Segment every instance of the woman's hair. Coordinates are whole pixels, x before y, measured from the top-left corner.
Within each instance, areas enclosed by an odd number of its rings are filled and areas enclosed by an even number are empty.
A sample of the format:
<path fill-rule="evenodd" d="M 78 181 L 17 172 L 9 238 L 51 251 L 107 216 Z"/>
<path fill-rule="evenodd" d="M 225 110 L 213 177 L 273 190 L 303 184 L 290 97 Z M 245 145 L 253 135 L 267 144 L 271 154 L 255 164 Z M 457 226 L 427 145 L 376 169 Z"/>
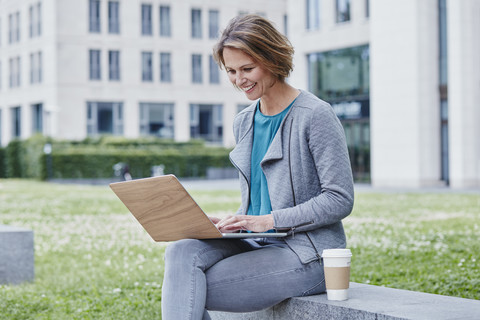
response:
<path fill-rule="evenodd" d="M 250 14 L 233 18 L 223 32 L 219 40 L 213 49 L 213 56 L 220 68 L 226 67 L 223 55 L 223 51 L 225 47 L 235 48 L 240 50 L 250 56 L 282 82 L 288 77 L 293 68 L 293 58 L 294 50 L 289 40 L 277 30 L 270 21 L 258 15 Z"/>

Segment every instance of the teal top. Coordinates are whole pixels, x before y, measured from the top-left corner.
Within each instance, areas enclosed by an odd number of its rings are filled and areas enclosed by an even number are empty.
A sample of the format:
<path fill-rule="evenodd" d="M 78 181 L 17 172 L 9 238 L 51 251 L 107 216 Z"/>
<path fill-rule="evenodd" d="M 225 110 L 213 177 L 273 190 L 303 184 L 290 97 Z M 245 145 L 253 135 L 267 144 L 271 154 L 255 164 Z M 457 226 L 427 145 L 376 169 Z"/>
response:
<path fill-rule="evenodd" d="M 250 198 L 250 202 L 247 214 L 250 215 L 261 215 L 270 214 L 272 208 L 266 178 L 260 165 L 260 164 L 272 142 L 284 118 L 294 101 L 280 113 L 272 116 L 268 116 L 261 113 L 260 108 L 260 99 L 255 112 L 254 121 L 254 130 L 253 143 L 251 157 L 251 177 Z"/>

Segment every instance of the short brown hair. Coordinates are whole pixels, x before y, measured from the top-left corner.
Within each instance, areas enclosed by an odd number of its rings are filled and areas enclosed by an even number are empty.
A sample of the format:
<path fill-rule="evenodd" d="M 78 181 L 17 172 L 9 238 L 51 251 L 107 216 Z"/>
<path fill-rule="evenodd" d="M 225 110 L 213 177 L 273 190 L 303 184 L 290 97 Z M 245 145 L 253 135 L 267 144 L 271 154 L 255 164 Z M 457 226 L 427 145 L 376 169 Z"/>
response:
<path fill-rule="evenodd" d="M 293 68 L 293 59 L 294 49 L 287 37 L 280 33 L 273 25 L 270 21 L 258 15 L 252 14 L 234 17 L 223 32 L 219 40 L 213 50 L 213 56 L 220 68 L 225 67 L 225 62 L 223 56 L 223 51 L 225 47 L 229 47 L 238 49 L 249 55 L 256 61 L 261 64 L 279 80 L 284 81 L 289 75 Z"/>

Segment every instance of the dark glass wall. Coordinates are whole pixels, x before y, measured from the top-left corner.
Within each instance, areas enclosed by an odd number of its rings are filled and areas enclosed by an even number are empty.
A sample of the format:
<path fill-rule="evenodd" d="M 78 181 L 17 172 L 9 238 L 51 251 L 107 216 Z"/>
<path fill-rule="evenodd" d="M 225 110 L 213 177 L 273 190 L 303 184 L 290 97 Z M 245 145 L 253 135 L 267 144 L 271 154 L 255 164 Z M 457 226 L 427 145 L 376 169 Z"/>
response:
<path fill-rule="evenodd" d="M 313 53 L 308 55 L 309 85 L 309 90 L 320 98 L 330 103 L 344 126 L 355 181 L 370 181 L 370 135 L 369 112 L 370 101 L 369 94 L 370 89 L 369 72 L 369 45 L 348 48 L 325 52 Z"/>
<path fill-rule="evenodd" d="M 447 49 L 447 13 L 446 0 L 438 0 L 439 16 L 439 81 L 440 103 L 440 126 L 441 130 L 440 134 L 441 140 L 441 179 L 448 184 L 449 182 L 449 163 L 448 156 L 449 152 L 448 127 L 448 67 L 447 60 L 448 62 Z"/>

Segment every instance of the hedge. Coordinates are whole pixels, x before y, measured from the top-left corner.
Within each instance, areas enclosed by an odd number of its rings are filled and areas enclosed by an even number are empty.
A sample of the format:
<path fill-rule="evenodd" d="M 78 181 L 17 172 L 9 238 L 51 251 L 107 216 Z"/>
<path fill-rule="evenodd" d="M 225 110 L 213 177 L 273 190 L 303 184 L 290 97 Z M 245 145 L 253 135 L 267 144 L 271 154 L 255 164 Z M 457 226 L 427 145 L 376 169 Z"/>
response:
<path fill-rule="evenodd" d="M 39 178 L 42 170 L 42 163 L 39 162 L 40 158 L 43 153 L 43 147 L 49 140 L 41 135 L 37 135 L 25 140 L 14 139 L 10 142 L 5 149 L 4 156 L 5 154 L 4 163 L 5 168 L 4 171 L 5 177 L 12 178 Z"/>
<path fill-rule="evenodd" d="M 68 149 L 54 152 L 50 155 L 42 155 L 42 162 L 46 164 L 50 162 L 51 166 L 45 164 L 41 179 L 54 178 L 54 179 L 97 178 L 109 178 L 114 176 L 113 166 L 118 163 L 123 163 L 128 164 L 130 172 L 133 178 L 139 178 L 151 176 L 151 172 L 152 166 L 163 165 L 165 174 L 172 173 L 179 177 L 200 177 L 205 176 L 208 167 L 231 167 L 227 149 L 218 150 L 207 148 L 197 148 L 186 152 L 175 149 L 153 150 L 128 148 L 130 149 L 101 149 L 91 148 Z"/>
<path fill-rule="evenodd" d="M 38 135 L 25 140 L 12 140 L 5 149 L 0 149 L 0 177 L 33 178 L 39 179 L 60 178 L 111 178 L 114 174 L 113 166 L 120 162 L 128 164 L 131 175 L 135 178 L 151 176 L 152 166 L 163 165 L 165 174 L 172 173 L 180 177 L 200 177 L 205 176 L 208 167 L 232 167 L 228 156 L 230 149 L 220 147 L 210 147 L 205 145 L 203 141 L 199 140 L 177 143 L 171 140 L 152 138 L 129 139 L 122 137 L 114 137 L 106 136 L 95 138 L 89 138 L 80 141 L 54 140 Z M 51 154 L 44 154 L 44 145 L 49 142 L 53 148 Z"/>
<path fill-rule="evenodd" d="M 5 148 L 1 148 L 0 146 L 0 178 L 5 178 L 6 176 L 5 159 Z"/>

